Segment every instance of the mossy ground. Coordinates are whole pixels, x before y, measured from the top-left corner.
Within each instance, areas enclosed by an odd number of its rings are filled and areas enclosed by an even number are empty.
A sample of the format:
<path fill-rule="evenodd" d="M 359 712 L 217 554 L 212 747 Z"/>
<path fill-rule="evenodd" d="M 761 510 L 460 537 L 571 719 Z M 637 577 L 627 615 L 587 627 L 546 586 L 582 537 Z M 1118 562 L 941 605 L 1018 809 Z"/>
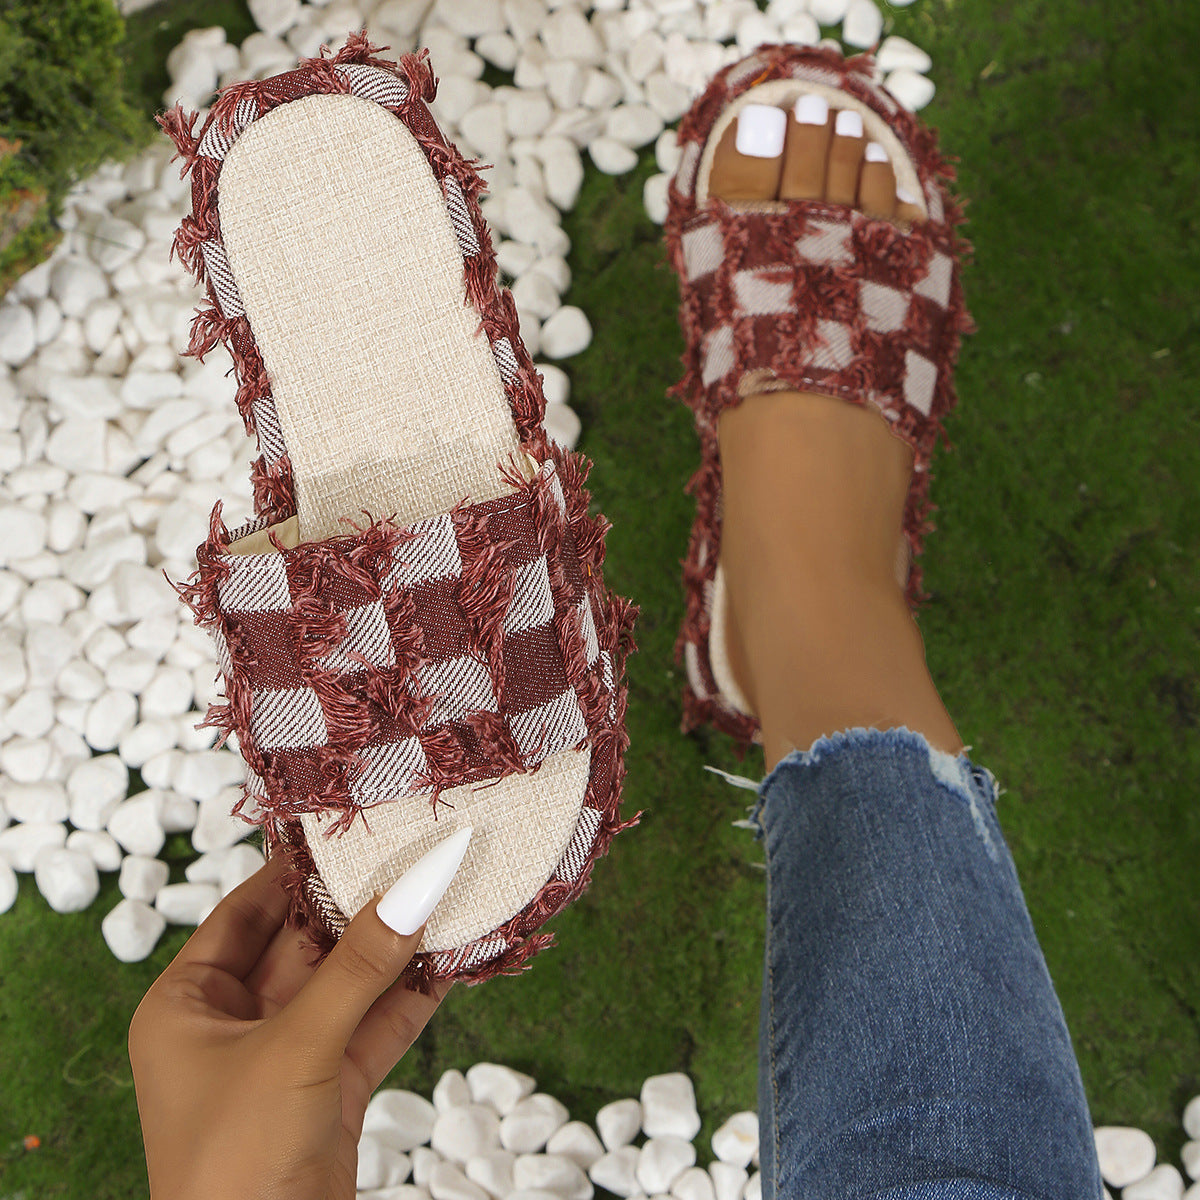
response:
<path fill-rule="evenodd" d="M 957 377 L 961 402 L 934 462 L 937 533 L 928 541 L 925 582 L 935 597 L 920 618 L 930 669 L 974 759 L 994 771 L 1005 790 L 998 809 L 1070 1028 L 1096 1123 L 1133 1123 L 1150 1131 L 1164 1159 L 1177 1160 L 1182 1104 L 1200 1089 L 1200 752 L 1197 671 L 1200 618 L 1200 231 L 1197 227 L 1200 6 L 1169 0 L 1124 7 L 1080 0 L 924 0 L 887 21 L 931 53 L 939 95 L 925 113 L 960 166 L 976 254 L 964 283 L 980 332 L 966 342 Z M 706 763 L 757 776 L 762 758 L 740 763 L 721 734 L 679 735 L 681 677 L 670 654 L 684 608 L 679 570 L 694 509 L 682 489 L 698 460 L 688 410 L 663 396 L 679 372 L 675 281 L 641 205 L 641 182 L 655 169 L 647 151 L 637 172 L 617 181 L 592 171 L 566 227 L 572 238 L 572 293 L 596 327 L 590 350 L 568 363 L 596 505 L 611 520 L 606 581 L 643 608 L 631 659 L 627 806 L 646 815 L 597 866 L 591 891 L 551 925 L 560 941 L 523 975 L 455 991 L 388 1082 L 427 1093 L 443 1069 L 488 1059 L 525 1069 L 584 1120 L 653 1073 L 684 1069 L 695 1079 L 706 1139 L 725 1116 L 756 1104 L 757 1025 L 763 932 L 761 853 L 748 832 L 731 828 L 751 798 L 701 768 Z M 126 1053 L 127 1024 L 141 997 L 189 935 L 172 927 L 146 962 L 120 965 L 100 940 L 99 920 L 120 898 L 110 874 L 94 907 L 68 918 L 49 911 L 28 875 L 0 930 L 0 1026 L 5 1102 L 0 1108 L 0 1173 L 4 1195 L 124 1197 L 145 1193 L 139 1130 Z M 236 40 L 252 30 L 241 3 L 168 2 L 129 22 L 129 81 L 149 113 L 166 83 L 160 63 L 188 26 L 222 21 Z M 181 879 L 189 843 L 173 838 L 172 880 Z M 43 1145 L 26 1154 L 20 1140 L 32 1132 Z"/>

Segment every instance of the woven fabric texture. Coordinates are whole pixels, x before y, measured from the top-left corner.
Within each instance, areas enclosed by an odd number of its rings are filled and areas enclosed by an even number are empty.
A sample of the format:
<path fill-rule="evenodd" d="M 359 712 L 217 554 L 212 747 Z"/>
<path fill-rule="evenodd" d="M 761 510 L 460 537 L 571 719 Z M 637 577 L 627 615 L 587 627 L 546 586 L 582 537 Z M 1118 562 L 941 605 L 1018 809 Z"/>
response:
<path fill-rule="evenodd" d="M 758 721 L 732 704 L 714 675 L 709 645 L 720 552 L 721 486 L 717 431 L 720 412 L 743 401 L 745 379 L 755 375 L 783 386 L 876 407 L 914 451 L 914 470 L 903 525 L 913 560 L 906 593 L 914 608 L 925 601 L 918 558 L 935 508 L 928 500 L 931 452 L 956 401 L 952 375 L 962 334 L 974 329 L 962 297 L 958 268 L 971 249 L 955 232 L 963 213 L 946 188 L 955 172 L 938 153 L 934 136 L 872 79 L 870 55 L 846 59 L 833 49 L 766 46 L 720 72 L 680 123 L 681 162 L 671 182 L 665 230 L 668 254 L 680 281 L 684 377 L 671 392 L 690 406 L 701 447 L 702 463 L 686 487 L 698 502 L 684 570 L 686 613 L 675 647 L 676 660 L 686 668 L 683 731 L 709 721 L 736 739 L 740 756 L 762 736 Z M 871 134 L 890 144 L 900 179 L 915 177 L 928 219 L 907 230 L 845 206 L 813 201 L 766 204 L 743 210 L 706 194 L 704 173 L 715 141 L 736 107 L 749 102 L 785 103 L 807 90 L 820 90 L 867 114 Z"/>
<path fill-rule="evenodd" d="M 587 887 L 593 863 L 627 822 L 619 814 L 626 748 L 624 663 L 638 609 L 603 586 L 605 518 L 587 516 L 589 462 L 546 439 L 540 378 L 520 340 L 512 297 L 497 287 L 494 249 L 477 202 L 483 180 L 442 136 L 426 107 L 437 87 L 423 55 L 380 60 L 364 35 L 354 35 L 336 56 L 304 60 L 295 72 L 225 88 L 198 136 L 179 108 L 160 120 L 193 171 L 193 211 L 180 227 L 174 248 L 208 289 L 210 305 L 197 315 L 188 352 L 200 358 L 221 340 L 233 355 L 243 416 L 262 453 L 253 470 L 257 517 L 232 535 L 215 509 L 196 575 L 180 592 L 217 643 L 228 701 L 212 707 L 207 723 L 235 734 L 249 770 L 238 816 L 262 826 L 269 853 L 288 853 L 289 920 L 323 959 L 358 909 L 472 812 L 483 827 L 405 976 L 426 992 L 439 977 L 474 982 L 517 969 L 554 938 L 535 931 Z"/>

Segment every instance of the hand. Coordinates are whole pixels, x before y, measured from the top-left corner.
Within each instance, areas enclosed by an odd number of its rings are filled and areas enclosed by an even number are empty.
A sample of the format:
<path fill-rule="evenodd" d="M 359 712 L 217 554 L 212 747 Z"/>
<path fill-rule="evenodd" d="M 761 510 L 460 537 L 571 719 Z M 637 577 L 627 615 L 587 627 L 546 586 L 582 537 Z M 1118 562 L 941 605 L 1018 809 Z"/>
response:
<path fill-rule="evenodd" d="M 130 1025 L 129 1047 L 152 1199 L 354 1200 L 358 1142 L 369 1097 L 412 1044 L 452 985 L 438 980 L 430 997 L 410 991 L 396 979 L 420 944 L 424 924 L 408 937 L 394 932 L 376 915 L 377 896 L 358 913 L 318 969 L 308 967 L 298 931 L 283 926 L 289 901 L 279 881 L 288 865 L 279 853 L 217 905 L 142 999 Z"/>

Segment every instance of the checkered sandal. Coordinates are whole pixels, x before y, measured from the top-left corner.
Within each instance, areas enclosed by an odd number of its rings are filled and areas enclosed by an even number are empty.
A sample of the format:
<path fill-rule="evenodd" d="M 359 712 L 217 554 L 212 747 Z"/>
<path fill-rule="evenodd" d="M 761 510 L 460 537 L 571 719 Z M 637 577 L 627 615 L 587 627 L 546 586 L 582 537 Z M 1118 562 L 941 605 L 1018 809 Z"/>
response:
<path fill-rule="evenodd" d="M 962 296 L 958 269 L 972 249 L 955 231 L 964 216 L 946 186 L 956 175 L 937 150 L 936 136 L 873 81 L 870 55 L 846 59 L 833 49 L 767 46 L 720 71 L 680 124 L 681 161 L 671 182 L 665 233 L 670 260 L 680 279 L 684 377 L 671 393 L 692 407 L 703 460 L 685 489 L 698 500 L 684 571 L 687 610 L 675 647 L 676 661 L 685 668 L 683 733 L 709 721 L 736 740 L 739 757 L 762 738 L 760 724 L 732 677 L 725 638 L 726 591 L 719 559 L 722 513 L 717 421 L 723 409 L 756 392 L 791 388 L 875 406 L 914 450 L 914 466 L 896 572 L 914 609 L 930 597 L 921 590 L 923 535 L 937 528 L 929 520 L 930 459 L 945 416 L 957 403 L 952 378 L 961 335 L 974 330 Z M 858 110 L 869 138 L 882 144 L 896 168 L 898 183 L 917 196 L 927 220 L 906 230 L 843 205 L 814 201 L 766 202 L 747 210 L 708 196 L 707 184 L 716 145 L 745 103 L 787 106 L 806 91 L 822 94 L 833 108 Z"/>
<path fill-rule="evenodd" d="M 520 338 L 512 296 L 497 287 L 495 254 L 477 200 L 483 180 L 441 134 L 427 106 L 437 86 L 424 55 L 382 60 L 361 33 L 334 56 L 303 59 L 296 71 L 224 88 L 197 137 L 179 106 L 159 120 L 191 170 L 193 210 L 180 225 L 173 249 L 207 290 L 210 305 L 197 313 L 187 354 L 200 358 L 222 340 L 235 360 L 238 406 L 262 453 L 251 468 L 257 518 L 231 534 L 215 506 L 196 574 L 179 590 L 216 643 L 228 703 L 212 706 L 206 723 L 234 734 L 248 768 L 236 815 L 263 828 L 268 854 L 289 853 L 290 927 L 302 929 L 321 963 L 356 913 L 432 847 L 466 824 L 474 827 L 469 849 L 404 975 L 423 992 L 438 978 L 474 983 L 520 966 L 554 939 L 535 931 L 587 888 L 594 861 L 632 821 L 619 818 L 626 747 L 624 666 L 638 609 L 603 586 L 606 519 L 587 516 L 589 460 L 546 439 L 541 381 Z"/>

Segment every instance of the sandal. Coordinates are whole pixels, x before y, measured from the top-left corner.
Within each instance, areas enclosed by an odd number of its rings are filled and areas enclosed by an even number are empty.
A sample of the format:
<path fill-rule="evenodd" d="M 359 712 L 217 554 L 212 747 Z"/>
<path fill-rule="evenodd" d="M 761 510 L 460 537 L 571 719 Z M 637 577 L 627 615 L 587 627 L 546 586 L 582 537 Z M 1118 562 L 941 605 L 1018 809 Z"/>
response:
<path fill-rule="evenodd" d="M 236 815 L 262 828 L 268 855 L 288 853 L 289 921 L 322 962 L 355 914 L 436 844 L 467 825 L 474 829 L 465 857 L 404 974 L 408 986 L 429 993 L 435 980 L 480 981 L 511 973 L 555 939 L 535 931 L 587 888 L 594 862 L 638 817 L 619 819 L 626 747 L 624 667 L 638 608 L 604 588 L 602 571 L 609 521 L 587 515 L 589 461 L 546 438 L 542 382 L 520 338 L 512 294 L 498 288 L 495 253 L 477 200 L 486 184 L 439 129 L 428 108 L 437 87 L 425 53 L 386 61 L 362 32 L 333 57 L 303 58 L 295 71 L 225 87 L 196 137 L 180 106 L 158 119 L 192 173 L 192 206 L 172 247 L 207 292 L 185 353 L 200 359 L 221 340 L 234 358 L 239 410 L 261 453 L 251 468 L 256 518 L 231 534 L 215 506 L 197 571 L 179 592 L 216 643 L 227 703 L 212 706 L 205 723 L 234 735 L 248 768 Z"/>
<path fill-rule="evenodd" d="M 846 59 L 834 49 L 766 45 L 718 73 L 681 122 L 678 138 L 683 153 L 670 186 L 665 235 L 669 258 L 680 279 L 684 377 L 669 393 L 692 407 L 703 460 L 685 489 L 698 503 L 683 572 L 687 609 L 675 646 L 675 662 L 685 667 L 682 733 L 708 722 L 735 738 L 739 759 L 761 738 L 761 725 L 732 676 L 725 639 L 726 591 L 719 559 L 722 517 L 718 422 L 722 410 L 759 391 L 795 389 L 873 405 L 915 452 L 896 575 L 914 612 L 931 596 L 922 590 L 923 535 L 937 528 L 926 519 L 937 507 L 929 503 L 930 459 L 939 434 L 952 446 L 940 422 L 957 404 L 952 375 L 962 334 L 975 331 L 962 294 L 958 271 L 972 249 L 955 231 L 965 218 L 947 188 L 956 172 L 938 153 L 936 137 L 873 80 L 870 55 Z M 746 103 L 787 106 L 807 92 L 822 94 L 832 107 L 859 111 L 869 138 L 885 146 L 900 185 L 916 196 L 924 221 L 907 228 L 828 201 L 767 201 L 736 208 L 706 192 L 715 149 L 727 127 Z"/>

